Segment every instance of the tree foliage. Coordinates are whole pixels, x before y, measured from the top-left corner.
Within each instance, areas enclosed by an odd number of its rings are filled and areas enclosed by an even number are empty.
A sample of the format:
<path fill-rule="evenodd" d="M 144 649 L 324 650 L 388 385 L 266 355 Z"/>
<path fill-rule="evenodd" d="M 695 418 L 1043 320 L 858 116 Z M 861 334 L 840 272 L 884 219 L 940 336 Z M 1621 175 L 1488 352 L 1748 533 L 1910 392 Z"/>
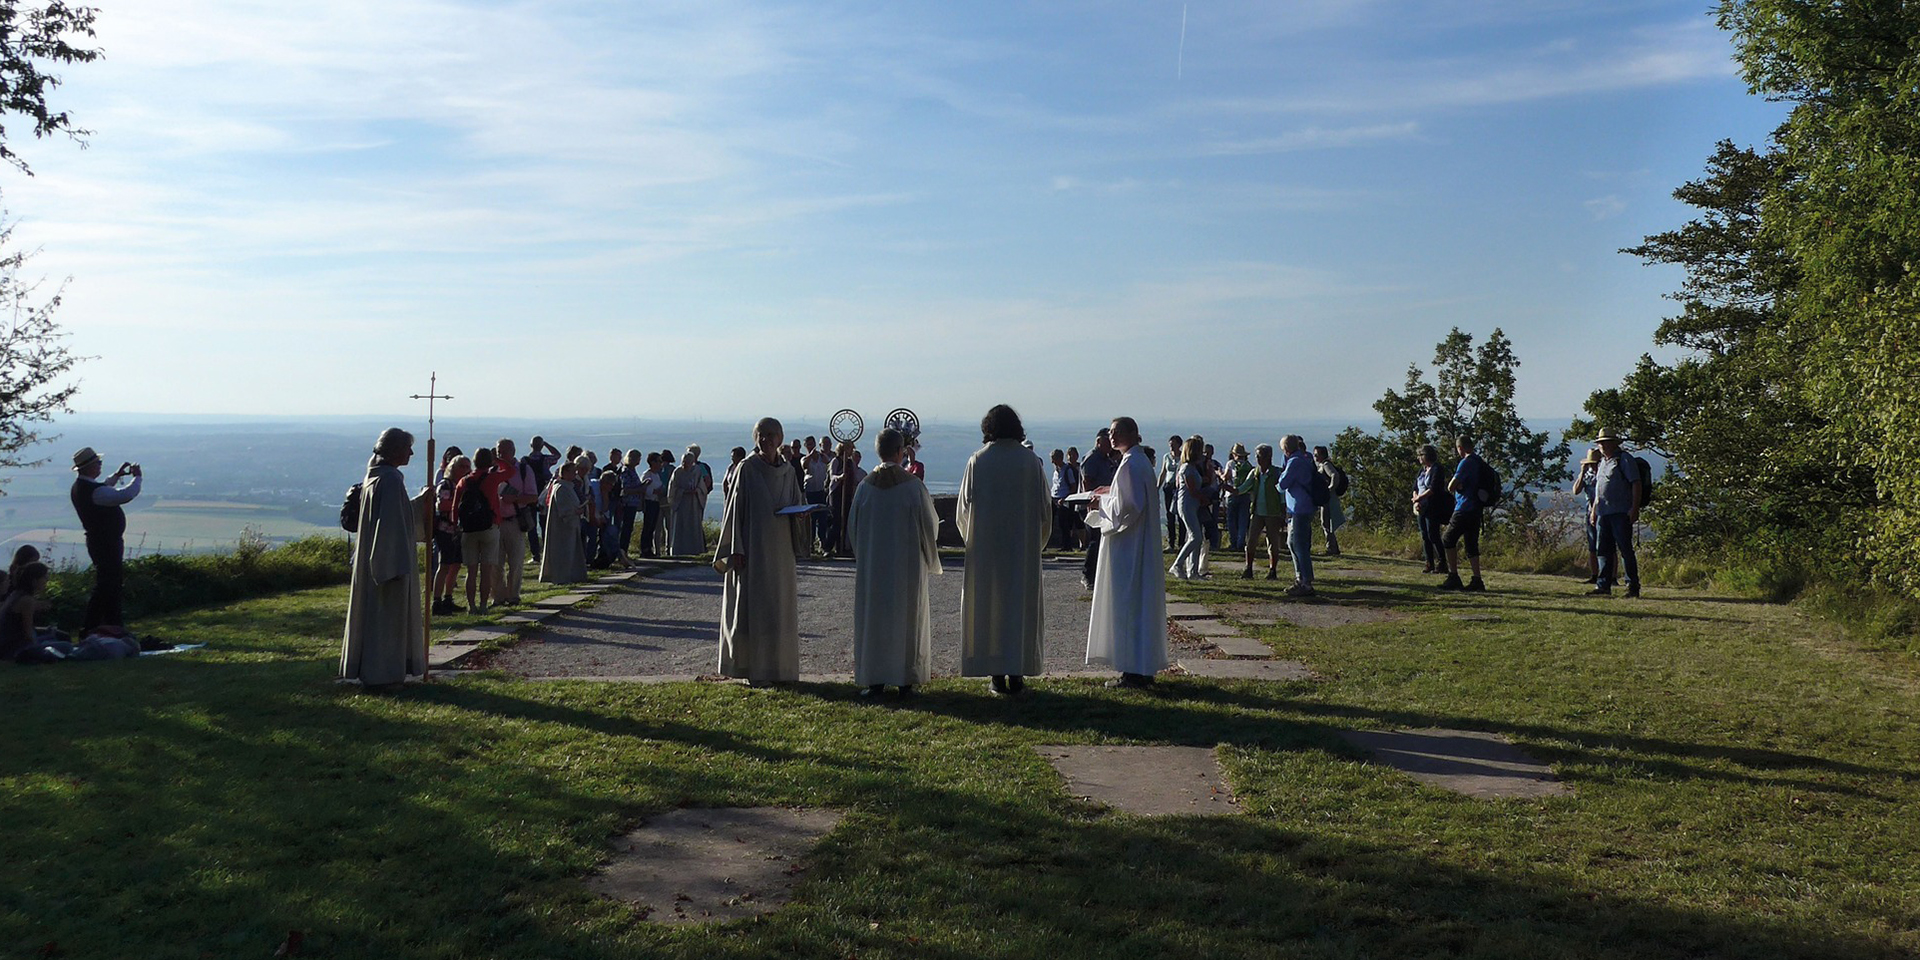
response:
<path fill-rule="evenodd" d="M 30 255 L 17 250 L 0 256 L 0 469 L 13 469 L 28 465 L 23 453 L 41 438 L 37 426 L 50 422 L 55 414 L 71 412 L 68 406 L 78 384 L 64 381 L 78 360 L 65 346 L 65 336 L 52 317 L 62 301 L 58 291 L 43 301 L 36 302 L 38 283 L 22 281 L 20 274 Z M 0 224 L 0 249 L 12 249 L 12 224 Z"/>
<path fill-rule="evenodd" d="M 1497 328 L 1476 348 L 1472 336 L 1455 327 L 1436 347 L 1430 376 L 1417 364 L 1410 365 L 1402 392 L 1390 390 L 1373 406 L 1382 416 L 1382 431 L 1375 436 L 1352 427 L 1338 435 L 1334 445 L 1351 478 L 1350 505 L 1356 521 L 1403 526 L 1413 520 L 1409 500 L 1418 468 L 1416 457 L 1421 446 L 1432 442 L 1450 461 L 1453 440 L 1464 433 L 1475 437 L 1479 454 L 1500 473 L 1510 495 L 1496 514 L 1500 519 L 1527 526 L 1536 518 L 1538 492 L 1570 479 L 1565 465 L 1570 450 L 1565 442 L 1554 444 L 1546 431 L 1530 431 L 1515 410 L 1513 400 L 1520 362 L 1504 332 Z"/>
<path fill-rule="evenodd" d="M 95 8 L 56 1 L 26 6 L 14 0 L 0 0 L 0 120 L 15 114 L 26 118 L 36 139 L 59 133 L 83 142 L 88 130 L 74 126 L 68 112 L 50 107 L 48 97 L 62 81 L 47 69 L 50 65 L 93 62 L 102 55 L 98 49 L 77 45 L 74 40 L 94 37 Z M 12 149 L 4 123 L 0 123 L 0 159 L 31 175 L 29 165 Z"/>
<path fill-rule="evenodd" d="M 1663 539 L 1677 546 L 1745 549 L 1849 583 L 1870 578 L 1920 596 L 1920 432 L 1913 427 L 1920 408 L 1920 106 L 1920 4 L 1890 0 L 1722 0 L 1718 22 L 1733 33 L 1744 74 L 1753 92 L 1794 105 L 1764 153 L 1719 145 L 1703 177 L 1675 193 L 1702 213 L 1699 219 L 1626 252 L 1687 268 L 1681 314 L 1663 323 L 1655 340 L 1687 352 L 1670 366 L 1645 358 L 1619 388 L 1594 394 L 1588 413 L 1671 452 L 1683 474 L 1654 506 Z"/>

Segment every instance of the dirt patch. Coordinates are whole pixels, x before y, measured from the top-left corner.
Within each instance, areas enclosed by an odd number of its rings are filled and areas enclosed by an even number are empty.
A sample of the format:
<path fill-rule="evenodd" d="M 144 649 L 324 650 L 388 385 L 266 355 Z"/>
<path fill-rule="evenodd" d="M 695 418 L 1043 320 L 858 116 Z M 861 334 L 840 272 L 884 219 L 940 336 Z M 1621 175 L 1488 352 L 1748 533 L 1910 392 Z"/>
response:
<path fill-rule="evenodd" d="M 1232 619 L 1254 624 L 1282 622 L 1309 628 L 1329 628 L 1390 622 L 1406 619 L 1406 614 L 1381 607 L 1328 601 L 1233 605 L 1227 608 L 1225 615 Z"/>
<path fill-rule="evenodd" d="M 788 901 L 803 869 L 801 858 L 841 821 L 843 814 L 833 810 L 764 808 L 681 809 L 667 813 L 615 841 L 613 855 L 603 870 L 587 879 L 588 887 L 603 896 L 636 904 L 648 920 L 668 924 L 724 922 L 772 912 Z"/>

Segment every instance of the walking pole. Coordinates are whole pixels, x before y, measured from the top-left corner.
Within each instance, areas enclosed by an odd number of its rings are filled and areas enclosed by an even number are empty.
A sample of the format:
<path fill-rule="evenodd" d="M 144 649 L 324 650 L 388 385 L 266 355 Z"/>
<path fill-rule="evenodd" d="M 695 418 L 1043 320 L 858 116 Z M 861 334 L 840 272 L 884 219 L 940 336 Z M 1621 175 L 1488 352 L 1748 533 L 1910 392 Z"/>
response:
<path fill-rule="evenodd" d="M 429 518 L 436 512 L 433 508 L 437 504 L 433 491 L 437 485 L 437 452 L 434 434 L 435 414 L 434 402 L 438 399 L 453 399 L 450 395 L 437 395 L 437 371 L 431 373 L 429 393 L 425 395 L 410 395 L 410 399 L 426 399 L 429 403 L 427 450 L 426 462 L 431 480 L 428 497 Z M 422 607 L 423 641 L 430 651 L 433 612 L 434 574 L 432 560 L 433 521 L 428 518 L 426 531 L 429 535 L 426 554 L 425 599 Z M 430 676 L 430 657 L 422 662 L 422 680 Z"/>

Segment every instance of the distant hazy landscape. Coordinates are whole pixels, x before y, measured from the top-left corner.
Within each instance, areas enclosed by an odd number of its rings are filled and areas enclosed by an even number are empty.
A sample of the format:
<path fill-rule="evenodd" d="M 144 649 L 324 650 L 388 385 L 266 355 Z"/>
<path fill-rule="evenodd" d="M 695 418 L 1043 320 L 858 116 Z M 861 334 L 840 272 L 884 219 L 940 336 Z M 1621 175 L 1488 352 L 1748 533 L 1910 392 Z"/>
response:
<path fill-rule="evenodd" d="M 126 459 L 141 463 L 147 475 L 142 496 L 129 508 L 129 554 L 197 552 L 231 547 L 248 528 L 275 543 L 312 535 L 345 536 L 336 523 L 344 491 L 362 477 L 372 438 L 391 422 L 357 418 L 194 418 L 174 416 L 76 415 L 58 425 L 60 437 L 35 451 L 49 462 L 9 477 L 0 504 L 0 534 L 9 552 L 20 543 L 34 543 L 57 558 L 85 560 L 77 523 L 68 499 L 70 451 L 84 445 L 96 447 L 111 468 Z M 549 421 L 441 418 L 435 430 L 441 449 L 451 442 L 467 452 L 505 436 L 522 445 L 537 433 L 563 448 L 575 442 L 604 454 L 611 447 L 682 451 L 688 443 L 700 443 L 707 463 L 724 470 L 731 447 L 745 444 L 750 423 L 713 421 L 614 419 Z M 1283 432 L 1300 432 L 1311 443 L 1327 443 L 1347 421 L 1307 420 L 1268 425 L 1239 421 L 1160 423 L 1143 422 L 1150 443 L 1160 447 L 1166 434 L 1200 432 L 1216 444 L 1221 460 L 1232 442 L 1276 442 Z M 929 483 L 936 492 L 954 492 L 967 457 L 980 445 L 975 422 L 927 421 L 921 436 Z M 1032 422 L 1028 433 L 1041 454 L 1071 445 L 1086 451 L 1100 423 Z M 823 435 L 825 417 L 787 422 L 789 436 Z M 875 411 L 861 445 L 871 467 Z M 416 454 L 425 460 L 425 423 L 401 422 L 421 435 Z M 406 469 L 410 484 L 427 482 L 423 463 Z M 709 502 L 709 515 L 717 518 L 721 503 L 717 496 Z M 1557 432 L 1565 423 L 1544 424 Z"/>

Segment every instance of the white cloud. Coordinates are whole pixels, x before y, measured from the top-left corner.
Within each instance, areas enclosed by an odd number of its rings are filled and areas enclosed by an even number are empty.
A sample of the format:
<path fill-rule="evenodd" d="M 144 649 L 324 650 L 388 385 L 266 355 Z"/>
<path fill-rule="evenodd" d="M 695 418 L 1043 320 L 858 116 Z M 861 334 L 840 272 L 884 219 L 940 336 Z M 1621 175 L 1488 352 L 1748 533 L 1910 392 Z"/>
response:
<path fill-rule="evenodd" d="M 1334 128 L 1307 127 L 1271 136 L 1243 140 L 1214 142 L 1203 147 L 1201 152 L 1208 155 L 1242 155 L 1284 153 L 1306 150 L 1343 148 L 1370 143 L 1411 139 L 1418 135 L 1418 123 L 1408 122 Z"/>
<path fill-rule="evenodd" d="M 1584 201 L 1583 205 L 1596 221 L 1606 220 L 1617 216 L 1626 210 L 1627 205 L 1619 196 L 1610 194 L 1605 196 Z"/>

